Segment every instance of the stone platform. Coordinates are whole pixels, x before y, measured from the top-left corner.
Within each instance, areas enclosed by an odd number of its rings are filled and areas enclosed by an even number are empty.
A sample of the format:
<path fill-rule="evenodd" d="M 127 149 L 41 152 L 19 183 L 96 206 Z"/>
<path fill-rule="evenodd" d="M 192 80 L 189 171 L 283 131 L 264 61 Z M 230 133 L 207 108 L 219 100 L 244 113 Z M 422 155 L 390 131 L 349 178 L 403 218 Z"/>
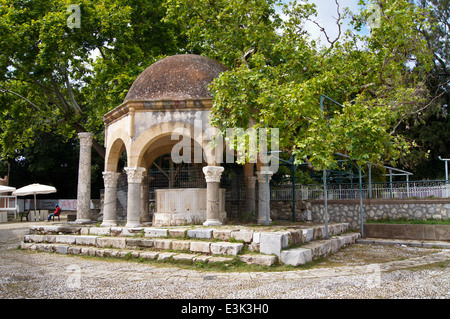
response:
<path fill-rule="evenodd" d="M 202 227 L 171 227 L 165 228 L 143 227 L 136 228 L 116 227 L 62 226 L 53 225 L 31 226 L 29 235 L 25 236 L 21 248 L 27 250 L 34 250 L 67 254 L 123 258 L 137 258 L 157 260 L 181 260 L 194 263 L 201 262 L 229 262 L 238 259 L 246 263 L 270 266 L 280 263 L 295 266 L 301 265 L 320 257 L 324 257 L 336 252 L 341 248 L 356 242 L 360 237 L 360 233 L 348 233 L 349 224 L 345 223 L 329 224 L 329 239 L 323 239 L 325 232 L 325 226 L 300 227 L 285 229 L 238 227 L 227 228 L 226 226 L 206 228 Z"/>

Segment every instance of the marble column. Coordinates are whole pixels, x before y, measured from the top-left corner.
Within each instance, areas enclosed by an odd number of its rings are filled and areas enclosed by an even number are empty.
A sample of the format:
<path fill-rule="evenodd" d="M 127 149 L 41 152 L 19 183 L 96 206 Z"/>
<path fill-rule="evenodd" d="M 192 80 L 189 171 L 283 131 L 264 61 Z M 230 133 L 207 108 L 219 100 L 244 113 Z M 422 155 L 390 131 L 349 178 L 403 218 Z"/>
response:
<path fill-rule="evenodd" d="M 223 225 L 219 218 L 219 194 L 220 178 L 224 168 L 220 166 L 207 166 L 202 168 L 204 173 L 207 185 L 207 193 L 206 198 L 207 204 L 206 208 L 207 210 L 207 220 L 202 225 L 208 226 Z"/>
<path fill-rule="evenodd" d="M 80 141 L 79 167 L 78 174 L 77 206 L 77 218 L 75 222 L 80 224 L 87 223 L 91 222 L 90 214 L 91 180 L 91 149 L 93 141 L 93 133 L 84 132 L 78 134 Z"/>
<path fill-rule="evenodd" d="M 102 227 L 106 227 L 117 226 L 117 214 L 116 210 L 117 196 L 117 184 L 120 173 L 115 172 L 111 172 L 105 171 L 107 172 L 103 172 L 103 176 L 105 189 L 104 193 L 103 216 L 103 221 L 101 225 Z"/>
<path fill-rule="evenodd" d="M 256 172 L 258 183 L 258 224 L 262 225 L 263 224 L 271 223 L 270 214 L 270 180 L 273 173 L 266 168 L 260 171 Z"/>
<path fill-rule="evenodd" d="M 141 186 L 141 206 L 140 210 L 141 216 L 141 222 L 146 223 L 152 221 L 150 220 L 149 211 L 149 177 L 148 175 L 143 177 L 143 180 Z"/>
<path fill-rule="evenodd" d="M 133 228 L 142 226 L 140 218 L 141 216 L 140 210 L 141 206 L 141 186 L 143 178 L 143 173 L 145 172 L 145 168 L 139 167 L 126 167 L 125 170 L 127 174 L 128 187 L 127 210 L 127 222 L 125 227 Z"/>

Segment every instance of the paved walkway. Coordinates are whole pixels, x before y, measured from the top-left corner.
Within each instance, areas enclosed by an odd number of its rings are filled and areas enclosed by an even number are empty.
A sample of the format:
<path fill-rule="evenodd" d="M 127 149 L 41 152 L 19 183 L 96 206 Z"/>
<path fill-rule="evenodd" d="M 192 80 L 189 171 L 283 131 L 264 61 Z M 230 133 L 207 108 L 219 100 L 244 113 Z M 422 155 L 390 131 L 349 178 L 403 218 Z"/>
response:
<path fill-rule="evenodd" d="M 348 259 L 350 262 L 340 263 L 335 266 L 319 266 L 309 269 L 274 272 L 216 272 L 197 270 L 189 270 L 165 266 L 123 262 L 111 262 L 94 259 L 45 253 L 34 253 L 19 251 L 15 249 L 32 223 L 0 224 L 0 290 L 2 298 L 194 298 L 347 298 L 450 298 L 450 274 L 449 270 L 450 250 L 412 247 L 396 247 L 365 245 L 358 244 L 332 256 L 331 260 Z M 396 253 L 404 255 L 406 259 L 383 262 L 362 261 L 358 254 L 368 251 L 381 255 Z M 410 269 L 419 266 L 424 268 Z"/>

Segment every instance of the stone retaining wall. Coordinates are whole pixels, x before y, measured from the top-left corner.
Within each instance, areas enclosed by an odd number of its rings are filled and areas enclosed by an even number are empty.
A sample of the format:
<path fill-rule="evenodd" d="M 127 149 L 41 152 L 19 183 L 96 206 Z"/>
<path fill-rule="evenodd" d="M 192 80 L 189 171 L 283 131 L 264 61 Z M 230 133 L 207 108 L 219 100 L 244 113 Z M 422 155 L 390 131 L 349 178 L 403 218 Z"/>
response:
<path fill-rule="evenodd" d="M 425 220 L 429 219 L 446 220 L 450 218 L 450 199 L 414 199 L 400 200 L 396 199 L 384 200 L 372 200 L 363 200 L 363 210 L 364 220 L 399 219 L 414 219 Z M 327 204 L 328 210 L 328 222 L 342 222 L 349 223 L 353 229 L 360 229 L 360 205 L 359 200 L 328 200 Z M 324 222 L 324 200 L 310 201 L 311 205 L 311 217 L 313 222 Z"/>
<path fill-rule="evenodd" d="M 414 224 L 364 224 L 364 233 L 366 237 L 375 238 L 405 239 L 412 240 L 427 240 L 450 241 L 450 225 L 436 225 Z"/>

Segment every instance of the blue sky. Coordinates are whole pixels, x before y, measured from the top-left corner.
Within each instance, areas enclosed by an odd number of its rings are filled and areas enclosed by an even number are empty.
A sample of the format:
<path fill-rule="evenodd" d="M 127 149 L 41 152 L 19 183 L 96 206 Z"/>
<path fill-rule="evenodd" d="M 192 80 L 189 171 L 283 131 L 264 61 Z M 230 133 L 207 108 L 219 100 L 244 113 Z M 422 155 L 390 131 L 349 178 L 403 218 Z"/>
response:
<path fill-rule="evenodd" d="M 310 3 L 316 3 L 318 15 L 317 20 L 320 25 L 324 27 L 327 33 L 331 39 L 335 39 L 338 33 L 338 30 L 336 24 L 337 12 L 337 8 L 335 0 L 309 0 Z M 312 38 L 320 40 L 322 44 L 327 44 L 326 39 L 323 34 L 316 25 L 310 22 L 305 23 L 306 31 L 308 31 Z M 342 15 L 346 6 L 353 12 L 357 12 L 359 8 L 358 4 L 358 0 L 338 0 L 340 7 L 340 11 Z M 289 3 L 289 0 L 283 0 L 284 3 Z M 343 33 L 345 30 L 345 23 L 343 27 Z"/>

